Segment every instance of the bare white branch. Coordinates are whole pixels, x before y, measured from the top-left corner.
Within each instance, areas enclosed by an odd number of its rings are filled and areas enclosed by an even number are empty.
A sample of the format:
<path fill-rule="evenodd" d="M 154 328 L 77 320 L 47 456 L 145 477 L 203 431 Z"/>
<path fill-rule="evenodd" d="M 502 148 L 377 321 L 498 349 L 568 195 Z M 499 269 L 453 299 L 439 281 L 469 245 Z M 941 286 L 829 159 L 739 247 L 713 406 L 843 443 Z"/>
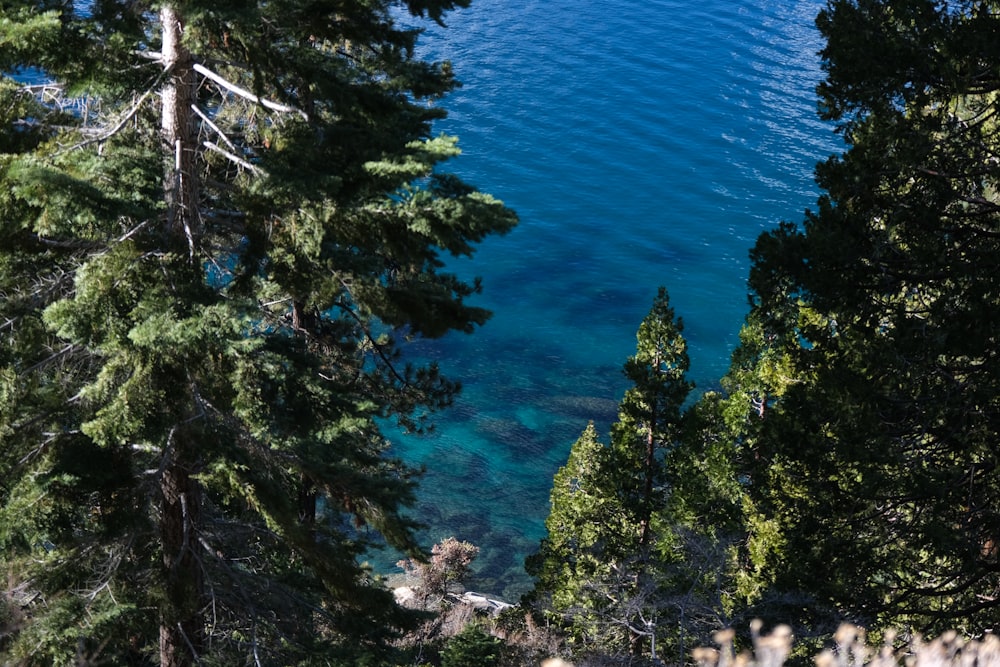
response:
<path fill-rule="evenodd" d="M 293 107 L 262 98 L 247 90 L 238 86 L 222 77 L 218 74 L 200 64 L 194 63 L 193 69 L 222 87 L 239 96 L 252 101 L 272 110 L 284 113 L 298 113 L 303 119 L 308 120 L 307 113 Z"/>
<path fill-rule="evenodd" d="M 236 164 L 259 175 L 266 175 L 265 171 L 255 165 L 222 148 L 213 142 L 206 141 L 202 144 L 207 148 L 222 155 Z"/>
<path fill-rule="evenodd" d="M 149 221 L 143 221 L 120 237 L 114 242 L 120 243 L 125 241 L 145 227 Z"/>
<path fill-rule="evenodd" d="M 196 105 L 192 103 L 191 107 L 192 111 L 201 118 L 203 122 L 215 132 L 231 150 L 236 150 L 236 146 L 220 128 Z"/>

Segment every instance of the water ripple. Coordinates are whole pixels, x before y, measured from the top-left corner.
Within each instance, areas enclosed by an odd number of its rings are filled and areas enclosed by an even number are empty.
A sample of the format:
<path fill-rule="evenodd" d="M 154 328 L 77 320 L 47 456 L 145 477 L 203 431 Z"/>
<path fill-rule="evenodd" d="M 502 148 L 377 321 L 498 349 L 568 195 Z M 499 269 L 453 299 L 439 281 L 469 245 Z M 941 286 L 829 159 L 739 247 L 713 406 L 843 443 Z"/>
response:
<path fill-rule="evenodd" d="M 464 153 L 452 166 L 462 176 L 516 208 L 523 223 L 511 235 L 485 243 L 474 263 L 456 262 L 456 272 L 484 276 L 486 290 L 479 302 L 495 311 L 495 318 L 477 335 L 427 343 L 422 350 L 467 385 L 457 412 L 443 417 L 436 438 L 398 444 L 406 458 L 427 463 L 431 471 L 422 493 L 434 540 L 461 529 L 473 530 L 485 551 L 515 550 L 516 562 L 540 535 L 551 477 L 590 415 L 606 429 L 625 382 L 618 369 L 634 348 L 634 332 L 659 284 L 668 286 L 676 310 L 685 320 L 696 382 L 710 388 L 724 372 L 744 313 L 747 253 L 758 234 L 783 219 L 797 220 L 814 199 L 813 164 L 839 148 L 830 128 L 816 119 L 814 90 L 822 75 L 816 53 L 822 44 L 812 22 L 824 0 L 650 0 L 643 2 L 580 0 L 475 0 L 471 8 L 452 15 L 449 30 L 430 29 L 422 47 L 429 57 L 451 60 L 465 86 L 445 101 L 451 115 L 438 129 L 459 134 Z M 482 573 L 517 587 L 524 577 L 507 571 Z"/>

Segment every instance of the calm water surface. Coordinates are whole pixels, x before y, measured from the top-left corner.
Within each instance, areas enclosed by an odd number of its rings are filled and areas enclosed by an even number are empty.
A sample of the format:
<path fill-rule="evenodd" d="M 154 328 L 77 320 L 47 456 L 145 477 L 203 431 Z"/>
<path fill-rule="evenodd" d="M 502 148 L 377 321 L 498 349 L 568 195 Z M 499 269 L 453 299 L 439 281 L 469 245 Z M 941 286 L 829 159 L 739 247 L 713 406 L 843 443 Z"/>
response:
<path fill-rule="evenodd" d="M 472 8 L 450 15 L 447 30 L 430 30 L 421 44 L 424 57 L 451 60 L 464 86 L 444 102 L 451 115 L 437 129 L 459 136 L 464 153 L 449 168 L 518 211 L 522 224 L 509 236 L 487 240 L 472 261 L 455 261 L 450 268 L 465 276 L 482 275 L 486 289 L 476 302 L 495 311 L 494 319 L 474 335 L 421 343 L 417 353 L 439 361 L 448 375 L 465 383 L 456 407 L 439 415 L 434 436 L 396 438 L 397 455 L 429 470 L 420 489 L 419 517 L 427 524 L 427 545 L 452 534 L 482 547 L 474 586 L 514 599 L 529 586 L 522 562 L 543 537 L 552 477 L 589 419 L 606 434 L 626 384 L 619 369 L 634 349 L 636 330 L 660 284 L 668 287 L 675 310 L 683 318 L 692 361 L 691 377 L 701 390 L 714 387 L 723 374 L 746 312 L 747 253 L 758 235 L 783 220 L 799 221 L 818 193 L 812 180 L 814 164 L 842 147 L 830 128 L 816 118 L 814 88 L 822 77 L 816 53 L 822 44 L 812 23 L 824 0 L 601 0 L 474 0 Z M 396 555 L 380 554 L 372 561 L 380 571 L 393 572 Z"/>
<path fill-rule="evenodd" d="M 513 597 L 528 585 L 521 564 L 543 535 L 552 475 L 564 463 L 571 444 L 592 418 L 606 434 L 625 386 L 620 367 L 634 350 L 636 330 L 660 284 L 668 287 L 675 310 L 683 318 L 692 358 L 691 376 L 701 390 L 713 387 L 726 369 L 746 307 L 747 254 L 758 234 L 784 220 L 799 221 L 818 193 L 812 180 L 814 163 L 842 147 L 830 128 L 816 119 L 814 87 L 822 77 L 816 52 L 822 45 L 812 23 L 823 0 L 648 0 L 640 3 L 611 0 L 474 0 L 473 7 L 450 16 L 448 30 L 431 30 L 421 42 L 426 57 L 451 60 L 464 87 L 444 102 L 451 115 L 438 129 L 459 135 L 464 153 L 449 168 L 519 211 L 521 227 L 506 237 L 487 240 L 472 261 L 454 262 L 453 271 L 484 277 L 485 291 L 476 302 L 495 311 L 494 318 L 478 333 L 421 344 L 420 353 L 435 359 L 466 387 L 455 408 L 439 416 L 437 433 L 425 438 L 398 438 L 397 452 L 410 463 L 427 465 L 418 514 L 428 523 L 427 543 L 452 535 L 482 546 L 475 586 Z"/>

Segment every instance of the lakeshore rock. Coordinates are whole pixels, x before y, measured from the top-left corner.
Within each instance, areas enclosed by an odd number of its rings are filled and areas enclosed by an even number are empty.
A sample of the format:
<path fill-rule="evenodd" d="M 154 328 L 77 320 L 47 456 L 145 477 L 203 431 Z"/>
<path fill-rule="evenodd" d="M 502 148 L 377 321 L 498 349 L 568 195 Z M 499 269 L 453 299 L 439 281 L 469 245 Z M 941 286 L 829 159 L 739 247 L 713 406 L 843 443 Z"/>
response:
<path fill-rule="evenodd" d="M 476 611 L 484 611 L 494 616 L 506 609 L 514 607 L 513 605 L 494 598 L 475 592 L 467 591 L 456 597 L 463 603 L 471 605 Z"/>
<path fill-rule="evenodd" d="M 401 586 L 393 589 L 393 592 L 396 603 L 402 606 L 411 606 L 415 600 L 416 594 L 412 587 L 406 586 Z"/>

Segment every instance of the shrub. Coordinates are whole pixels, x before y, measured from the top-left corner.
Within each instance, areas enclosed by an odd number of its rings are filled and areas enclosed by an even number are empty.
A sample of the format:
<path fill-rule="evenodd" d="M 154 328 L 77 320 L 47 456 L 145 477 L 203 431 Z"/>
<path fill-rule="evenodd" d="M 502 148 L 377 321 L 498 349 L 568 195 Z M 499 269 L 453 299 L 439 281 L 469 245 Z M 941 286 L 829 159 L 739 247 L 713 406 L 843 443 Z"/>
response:
<path fill-rule="evenodd" d="M 470 624 L 463 629 L 461 633 L 450 639 L 442 653 L 442 667 L 493 667 L 498 665 L 501 653 L 502 641 L 488 634 L 474 624 Z"/>

